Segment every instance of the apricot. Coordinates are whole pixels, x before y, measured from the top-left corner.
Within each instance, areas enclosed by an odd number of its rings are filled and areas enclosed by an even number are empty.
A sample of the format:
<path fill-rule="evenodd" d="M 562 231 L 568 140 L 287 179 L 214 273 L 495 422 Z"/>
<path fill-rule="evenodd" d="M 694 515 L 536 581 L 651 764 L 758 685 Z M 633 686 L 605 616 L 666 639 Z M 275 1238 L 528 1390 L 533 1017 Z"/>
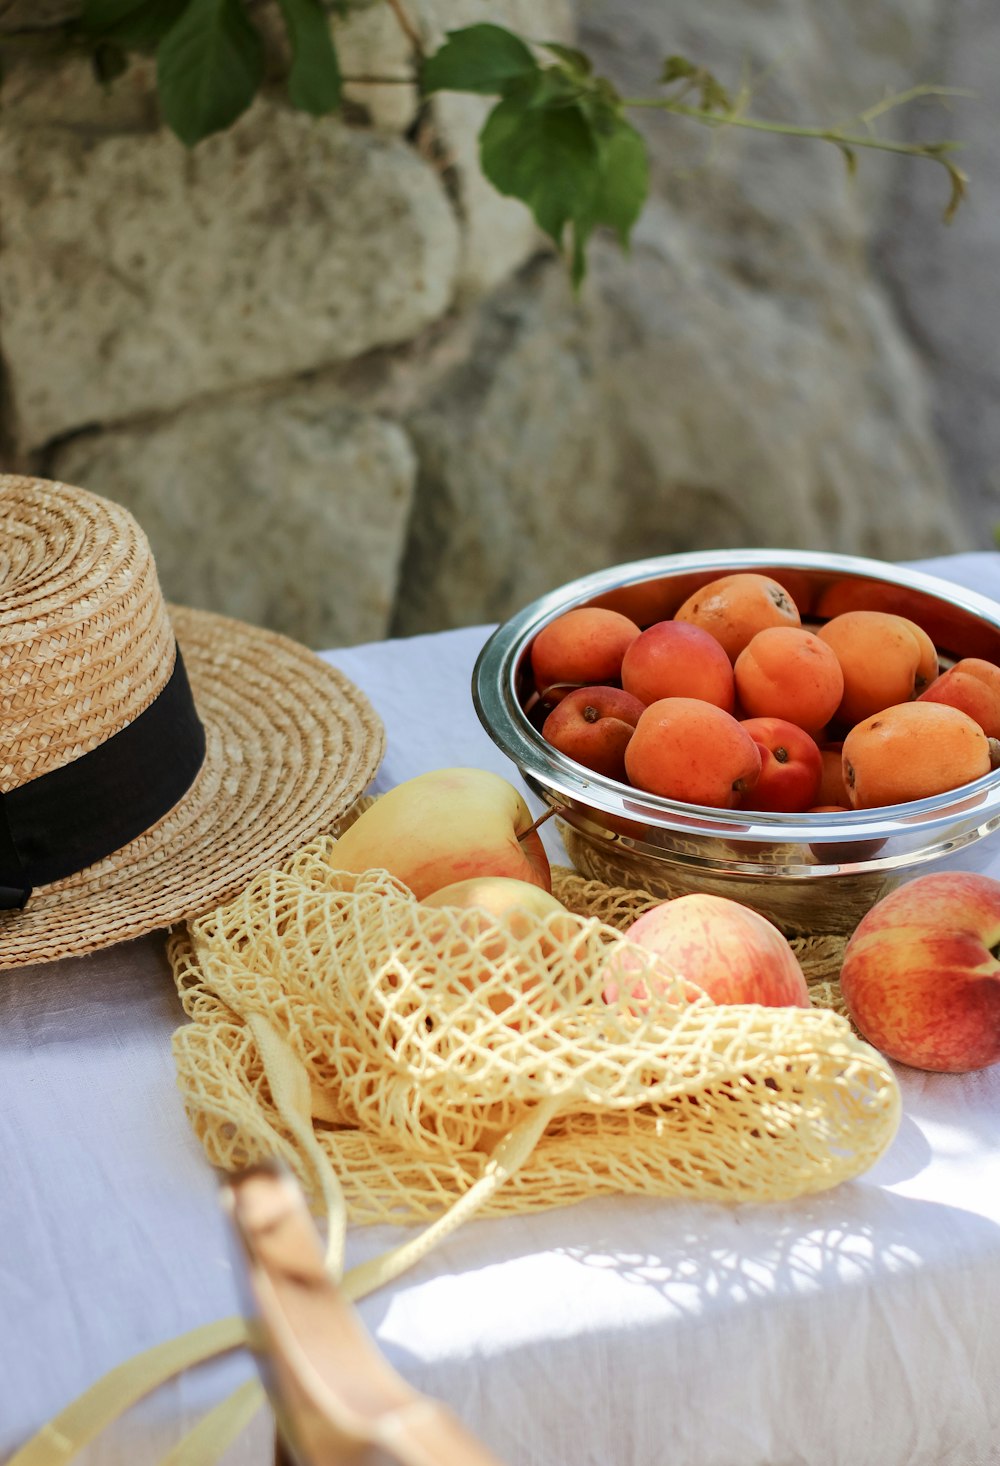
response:
<path fill-rule="evenodd" d="M 728 657 L 719 643 L 710 633 L 695 625 L 676 621 L 661 621 L 644 630 L 629 646 L 622 661 L 621 678 L 622 687 L 647 705 L 664 698 L 677 697 L 699 698 L 732 713 L 734 705 L 734 672 Z"/>
<path fill-rule="evenodd" d="M 820 746 L 822 767 L 820 788 L 817 800 L 817 805 L 833 808 L 850 808 L 850 798 L 844 781 L 842 757 L 842 742 Z"/>
<path fill-rule="evenodd" d="M 918 700 L 946 704 L 960 709 L 974 719 L 989 737 L 1000 738 L 1000 667 L 981 659 L 969 657 L 961 660 L 942 674 L 919 696 Z"/>
<path fill-rule="evenodd" d="M 937 650 L 925 631 L 907 618 L 888 612 L 857 610 L 837 615 L 819 629 L 817 636 L 835 652 L 843 673 L 845 690 L 835 717 L 849 727 L 883 709 L 914 699 L 938 676 Z"/>
<path fill-rule="evenodd" d="M 840 705 L 844 689 L 844 676 L 835 651 L 812 632 L 800 627 L 769 627 L 757 633 L 737 658 L 734 668 L 735 682 L 740 703 L 749 716 L 780 718 L 814 734 L 827 724 Z"/>
<path fill-rule="evenodd" d="M 802 619 L 811 611 L 817 597 L 818 591 L 815 573 L 791 567 L 781 566 L 761 571 L 777 581 L 793 601 Z"/>
<path fill-rule="evenodd" d="M 889 707 L 859 722 L 845 737 L 842 754 L 845 785 L 853 808 L 869 808 L 911 801 L 951 790 L 987 774 L 991 767 L 991 747 L 986 735 L 973 719 L 958 709 L 940 703 L 913 701 Z"/>
<path fill-rule="evenodd" d="M 619 681 L 622 660 L 629 645 L 641 633 L 634 621 L 618 612 L 600 607 L 579 607 L 564 613 L 541 629 L 532 643 L 530 657 L 536 687 L 544 700 L 555 702 L 575 685 L 604 685 Z"/>
<path fill-rule="evenodd" d="M 627 777 L 636 788 L 672 799 L 718 808 L 734 808 L 745 790 L 752 788 L 761 771 L 761 754 L 752 737 L 730 714 L 710 703 L 685 697 L 671 697 L 654 702 L 642 713 L 625 753 Z"/>
<path fill-rule="evenodd" d="M 718 639 L 732 663 L 757 632 L 771 626 L 800 626 L 800 615 L 792 598 L 780 583 L 772 577 L 752 572 L 737 572 L 714 580 L 688 597 L 675 613 L 675 619 L 702 627 Z"/>
<path fill-rule="evenodd" d="M 644 703 L 623 689 L 610 686 L 576 688 L 562 698 L 548 715 L 542 727 L 543 736 L 564 754 L 594 771 L 622 782 L 626 780 L 624 753 L 639 718 L 645 709 Z"/>

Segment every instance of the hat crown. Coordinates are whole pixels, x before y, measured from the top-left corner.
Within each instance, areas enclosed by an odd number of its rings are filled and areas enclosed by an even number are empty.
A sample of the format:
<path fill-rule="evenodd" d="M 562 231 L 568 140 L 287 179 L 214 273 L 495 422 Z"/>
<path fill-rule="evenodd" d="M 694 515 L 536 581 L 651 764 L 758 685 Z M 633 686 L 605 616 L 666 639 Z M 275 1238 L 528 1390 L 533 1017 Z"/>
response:
<path fill-rule="evenodd" d="M 174 668 L 175 640 L 148 541 L 133 517 L 120 506 L 81 489 L 23 477 L 0 475 L 0 792 L 7 792 L 86 754 L 131 723 L 158 696 Z"/>

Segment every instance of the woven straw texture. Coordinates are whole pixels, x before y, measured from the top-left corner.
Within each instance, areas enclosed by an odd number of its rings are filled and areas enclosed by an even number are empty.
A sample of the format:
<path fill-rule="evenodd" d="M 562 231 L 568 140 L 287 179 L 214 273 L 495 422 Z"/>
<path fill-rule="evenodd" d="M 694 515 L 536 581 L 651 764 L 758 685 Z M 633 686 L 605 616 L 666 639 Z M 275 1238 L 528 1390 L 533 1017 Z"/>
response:
<path fill-rule="evenodd" d="M 188 1115 L 212 1163 L 229 1171 L 278 1153 L 317 1199 L 341 1192 L 353 1222 L 432 1220 L 469 1195 L 485 1215 L 532 1211 L 607 1193 L 637 1193 L 728 1201 L 771 1201 L 825 1189 L 866 1169 L 888 1145 L 899 1121 L 899 1093 L 889 1065 L 834 1012 L 683 1001 L 679 977 L 654 1014 L 634 1014 L 602 1001 L 605 964 L 622 946 L 649 962 L 610 922 L 631 919 L 630 898 L 561 872 L 555 889 L 583 914 L 524 917 L 513 934 L 477 912 L 423 906 L 386 872 L 337 873 L 335 839 L 307 846 L 284 867 L 258 877 L 238 899 L 174 934 L 168 950 L 189 1021 L 174 1036 L 175 1061 Z M 505 1164 L 515 1134 L 518 1164 Z"/>
<path fill-rule="evenodd" d="M 123 509 L 75 487 L 0 475 L 0 790 L 7 790 L 84 754 L 136 716 L 159 691 L 172 669 L 176 634 L 207 740 L 205 763 L 187 795 L 152 829 L 88 869 L 36 891 L 23 911 L 0 912 L 0 969 L 91 951 L 180 921 L 232 898 L 256 872 L 278 863 L 317 833 L 330 829 L 374 777 L 385 741 L 380 721 L 359 688 L 308 650 L 284 637 L 216 614 L 165 606 L 146 539 Z"/>

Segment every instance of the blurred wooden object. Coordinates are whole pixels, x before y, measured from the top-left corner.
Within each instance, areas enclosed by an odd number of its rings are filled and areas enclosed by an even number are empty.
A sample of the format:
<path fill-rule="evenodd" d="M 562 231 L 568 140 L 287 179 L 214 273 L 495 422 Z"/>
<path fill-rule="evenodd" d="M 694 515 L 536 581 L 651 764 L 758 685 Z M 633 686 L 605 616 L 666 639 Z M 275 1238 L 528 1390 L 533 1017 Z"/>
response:
<path fill-rule="evenodd" d="M 277 1422 L 276 1466 L 363 1466 L 390 1460 L 402 1466 L 501 1466 L 497 1458 L 475 1439 L 445 1406 L 418 1393 L 389 1366 L 324 1268 L 318 1234 L 296 1181 L 276 1165 L 250 1168 L 223 1187 L 224 1202 L 245 1256 L 254 1348 Z"/>

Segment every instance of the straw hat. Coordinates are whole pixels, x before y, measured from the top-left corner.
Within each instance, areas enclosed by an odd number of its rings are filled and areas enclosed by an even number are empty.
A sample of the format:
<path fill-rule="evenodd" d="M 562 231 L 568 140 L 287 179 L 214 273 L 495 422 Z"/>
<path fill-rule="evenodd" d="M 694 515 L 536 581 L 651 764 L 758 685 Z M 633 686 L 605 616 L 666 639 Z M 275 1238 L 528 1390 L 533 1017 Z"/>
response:
<path fill-rule="evenodd" d="M 0 969 L 81 954 L 181 921 L 232 898 L 254 874 L 275 864 L 342 815 L 375 775 L 385 745 L 381 723 L 361 691 L 313 653 L 284 637 L 216 614 L 165 606 L 147 539 L 126 509 L 78 488 L 15 475 L 0 475 Z"/>

